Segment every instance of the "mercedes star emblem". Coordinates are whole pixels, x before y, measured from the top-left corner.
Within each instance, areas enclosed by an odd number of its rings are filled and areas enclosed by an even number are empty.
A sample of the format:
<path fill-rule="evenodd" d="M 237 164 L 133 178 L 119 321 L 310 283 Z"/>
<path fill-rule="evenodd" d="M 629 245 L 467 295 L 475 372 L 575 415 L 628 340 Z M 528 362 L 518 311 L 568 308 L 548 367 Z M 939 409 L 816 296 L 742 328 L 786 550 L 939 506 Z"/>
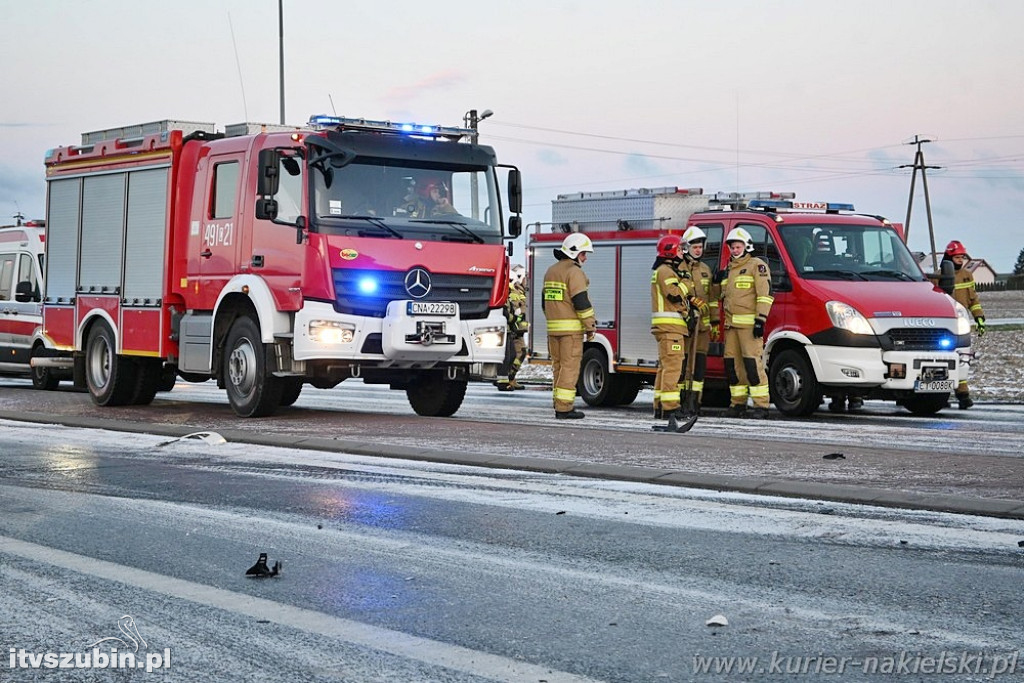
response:
<path fill-rule="evenodd" d="M 416 299 L 420 299 L 426 296 L 431 290 L 431 282 L 430 275 L 424 268 L 414 268 L 407 273 L 404 280 L 405 288 L 409 295 Z"/>

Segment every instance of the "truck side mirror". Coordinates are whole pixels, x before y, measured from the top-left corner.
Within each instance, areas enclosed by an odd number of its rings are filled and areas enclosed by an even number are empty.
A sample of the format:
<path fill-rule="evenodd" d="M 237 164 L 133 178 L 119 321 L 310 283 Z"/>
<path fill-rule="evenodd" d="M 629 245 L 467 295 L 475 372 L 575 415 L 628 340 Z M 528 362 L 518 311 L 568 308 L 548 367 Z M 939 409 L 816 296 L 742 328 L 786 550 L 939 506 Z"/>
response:
<path fill-rule="evenodd" d="M 522 213 L 522 188 L 520 171 L 516 168 L 512 168 L 509 172 L 508 179 L 508 191 L 510 212 L 517 214 Z"/>
<path fill-rule="evenodd" d="M 520 236 L 522 232 L 522 221 L 521 216 L 516 215 L 509 218 L 508 229 L 508 236 L 511 238 L 515 238 Z"/>
<path fill-rule="evenodd" d="M 947 294 L 952 295 L 955 288 L 955 267 L 952 261 L 945 260 L 940 263 L 940 271 L 938 281 L 938 287 Z"/>
<path fill-rule="evenodd" d="M 259 152 L 258 159 L 258 174 L 256 191 L 259 196 L 268 197 L 277 194 L 279 187 L 279 175 L 280 155 L 275 149 L 264 149 Z"/>
<path fill-rule="evenodd" d="M 274 199 L 266 197 L 261 197 L 256 200 L 255 211 L 255 218 L 263 220 L 275 220 L 278 214 L 278 202 Z"/>
<path fill-rule="evenodd" d="M 40 297 L 36 293 L 33 284 L 29 281 L 25 280 L 17 283 L 15 291 L 15 300 L 18 302 L 40 301 Z"/>

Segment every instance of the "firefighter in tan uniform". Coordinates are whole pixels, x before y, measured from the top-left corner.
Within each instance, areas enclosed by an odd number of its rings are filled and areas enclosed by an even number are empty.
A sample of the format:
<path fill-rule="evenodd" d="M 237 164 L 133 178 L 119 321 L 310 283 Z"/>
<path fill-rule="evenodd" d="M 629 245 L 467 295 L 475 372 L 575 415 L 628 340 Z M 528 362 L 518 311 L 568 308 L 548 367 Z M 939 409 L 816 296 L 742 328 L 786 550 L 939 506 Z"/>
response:
<path fill-rule="evenodd" d="M 764 328 L 773 300 L 770 291 L 770 275 L 766 262 L 751 255 L 754 241 L 748 231 L 739 227 L 730 231 L 725 240 L 731 256 L 721 284 L 722 296 L 721 315 L 725 341 L 725 369 L 729 380 L 731 401 L 725 417 L 740 417 L 746 414 L 748 395 L 754 404 L 748 416 L 758 419 L 768 418 L 769 386 L 763 363 L 763 344 Z"/>
<path fill-rule="evenodd" d="M 955 270 L 953 298 L 967 309 L 974 318 L 979 337 L 985 333 L 985 315 L 978 296 L 973 276 L 965 266 L 970 257 L 961 241 L 953 240 L 947 245 L 943 258 L 952 262 Z M 970 396 L 968 382 L 964 380 L 957 385 L 955 392 L 959 409 L 969 409 L 974 403 Z"/>
<path fill-rule="evenodd" d="M 651 276 L 651 332 L 657 341 L 658 351 L 658 367 L 654 387 L 654 415 L 656 419 L 669 416 L 681 409 L 679 380 L 683 366 L 687 338 L 689 334 L 688 321 L 690 311 L 688 301 L 691 294 L 686 284 L 682 282 L 678 271 L 683 257 L 682 242 L 680 235 L 668 235 L 661 238 L 657 245 L 657 255 Z"/>
<path fill-rule="evenodd" d="M 511 269 L 509 277 L 509 285 L 505 309 L 510 356 L 505 363 L 506 374 L 498 378 L 497 387 L 499 391 L 511 391 L 525 388 L 514 379 L 527 356 L 525 337 L 528 328 L 527 315 L 527 297 L 525 289 L 525 268 L 519 263 Z"/>
<path fill-rule="evenodd" d="M 546 271 L 543 280 L 543 311 L 547 320 L 548 349 L 551 358 L 553 374 L 553 399 L 556 419 L 580 419 L 586 415 L 573 407 L 582 359 L 584 336 L 589 341 L 596 334 L 596 317 L 588 295 L 589 280 L 581 269 L 589 253 L 594 252 L 591 240 L 583 233 L 572 233 L 563 240 L 561 247 L 553 250 L 557 262 Z"/>
<path fill-rule="evenodd" d="M 706 361 L 711 338 L 712 325 L 718 325 L 718 285 L 714 283 L 710 267 L 701 260 L 707 238 L 705 232 L 696 226 L 691 226 L 683 233 L 682 240 L 686 246 L 684 255 L 679 270 L 691 293 L 690 304 L 699 315 L 695 332 L 697 336 L 696 340 L 690 342 L 695 351 L 684 359 L 684 369 L 680 388 L 687 397 L 684 409 L 691 413 L 699 413 L 706 369 Z"/>

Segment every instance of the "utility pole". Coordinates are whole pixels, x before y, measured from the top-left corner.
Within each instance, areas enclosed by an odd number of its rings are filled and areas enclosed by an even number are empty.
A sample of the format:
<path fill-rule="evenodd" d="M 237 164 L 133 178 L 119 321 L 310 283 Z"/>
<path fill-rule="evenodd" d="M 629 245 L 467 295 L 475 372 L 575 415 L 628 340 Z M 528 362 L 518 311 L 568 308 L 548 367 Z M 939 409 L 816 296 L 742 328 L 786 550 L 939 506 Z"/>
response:
<path fill-rule="evenodd" d="M 920 169 L 925 200 L 929 232 L 931 256 L 933 265 L 933 272 L 938 272 L 938 265 L 936 250 L 934 230 L 926 172 L 927 169 L 940 169 L 940 166 L 926 166 L 921 145 L 933 141 L 915 134 L 914 139 L 905 144 L 912 144 L 917 146 L 913 165 L 902 165 L 898 168 L 913 168 L 912 178 L 908 203 L 907 217 L 904 226 L 904 238 L 909 247 L 909 232 L 917 173 Z"/>
<path fill-rule="evenodd" d="M 464 123 L 471 131 L 471 142 L 477 145 L 479 138 L 478 126 L 479 122 L 493 115 L 493 111 L 488 109 L 479 114 L 476 109 L 470 109 L 464 116 Z M 472 218 L 479 220 L 479 211 L 478 182 L 477 173 L 473 172 L 470 179 L 471 203 L 471 210 Z"/>
<path fill-rule="evenodd" d="M 278 0 L 279 10 L 279 72 L 280 94 L 280 124 L 285 126 L 285 92 L 284 57 L 284 38 L 283 15 L 283 0 Z"/>

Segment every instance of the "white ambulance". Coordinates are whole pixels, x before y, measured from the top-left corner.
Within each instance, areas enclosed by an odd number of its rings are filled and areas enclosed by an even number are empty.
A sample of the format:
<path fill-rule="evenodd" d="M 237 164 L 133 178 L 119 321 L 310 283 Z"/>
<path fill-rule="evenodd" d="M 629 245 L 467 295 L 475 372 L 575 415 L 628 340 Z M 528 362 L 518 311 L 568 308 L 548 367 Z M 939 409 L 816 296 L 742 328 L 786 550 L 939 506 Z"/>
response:
<path fill-rule="evenodd" d="M 29 221 L 13 226 L 0 227 L 0 375 L 31 375 L 34 387 L 41 389 L 55 389 L 62 379 L 71 379 L 70 373 L 54 368 L 31 368 L 30 363 L 32 356 L 47 356 L 55 354 L 46 345 L 41 332 L 45 234 L 44 221 Z"/>

